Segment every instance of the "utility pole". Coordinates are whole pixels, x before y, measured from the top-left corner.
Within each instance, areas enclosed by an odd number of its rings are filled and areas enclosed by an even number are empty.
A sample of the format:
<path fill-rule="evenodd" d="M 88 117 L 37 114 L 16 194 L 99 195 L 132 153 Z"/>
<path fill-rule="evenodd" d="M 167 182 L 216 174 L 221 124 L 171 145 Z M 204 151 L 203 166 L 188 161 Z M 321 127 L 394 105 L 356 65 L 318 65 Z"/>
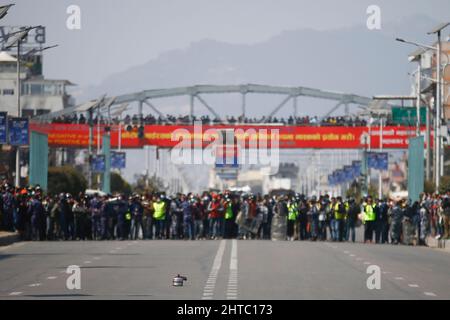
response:
<path fill-rule="evenodd" d="M 17 94 L 17 116 L 20 117 L 21 115 L 21 103 L 20 98 L 21 94 L 20 73 L 20 49 L 21 39 L 19 39 L 17 43 L 17 77 L 16 81 L 17 89 L 16 88 Z M 17 146 L 16 153 L 16 164 L 15 185 L 19 187 L 20 185 L 20 146 Z"/>

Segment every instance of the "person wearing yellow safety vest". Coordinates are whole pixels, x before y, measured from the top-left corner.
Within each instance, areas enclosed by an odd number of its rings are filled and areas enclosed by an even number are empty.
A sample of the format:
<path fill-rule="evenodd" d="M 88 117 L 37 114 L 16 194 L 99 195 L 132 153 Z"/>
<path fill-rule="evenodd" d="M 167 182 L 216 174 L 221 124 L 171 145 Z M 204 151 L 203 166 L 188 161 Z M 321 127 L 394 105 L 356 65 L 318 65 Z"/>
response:
<path fill-rule="evenodd" d="M 341 197 L 337 197 L 336 202 L 333 207 L 334 213 L 335 232 L 335 236 L 334 241 L 338 241 L 342 242 L 343 241 L 344 233 L 344 227 L 346 215 L 346 210 L 345 205 Z"/>
<path fill-rule="evenodd" d="M 287 204 L 288 213 L 287 222 L 287 233 L 288 241 L 293 241 L 294 239 L 294 226 L 297 220 L 298 216 L 298 206 L 296 200 L 291 197 L 289 197 Z"/>
<path fill-rule="evenodd" d="M 235 227 L 235 217 L 236 207 L 234 197 L 233 199 L 228 195 L 227 195 L 224 202 L 225 216 L 225 221 L 224 238 L 227 239 L 231 239 L 233 236 Z"/>
<path fill-rule="evenodd" d="M 157 197 L 156 201 L 153 202 L 153 210 L 154 208 L 153 218 L 155 225 L 155 239 L 162 239 L 163 233 L 164 233 L 166 216 L 166 203 L 167 202 L 163 201 L 163 197 L 161 195 Z"/>
<path fill-rule="evenodd" d="M 373 201 L 371 197 L 368 197 L 366 203 L 363 203 L 363 220 L 362 218 L 364 225 L 364 241 L 370 243 L 372 243 L 374 231 L 375 231 L 376 214 L 376 210 L 378 209 L 376 205 Z"/>

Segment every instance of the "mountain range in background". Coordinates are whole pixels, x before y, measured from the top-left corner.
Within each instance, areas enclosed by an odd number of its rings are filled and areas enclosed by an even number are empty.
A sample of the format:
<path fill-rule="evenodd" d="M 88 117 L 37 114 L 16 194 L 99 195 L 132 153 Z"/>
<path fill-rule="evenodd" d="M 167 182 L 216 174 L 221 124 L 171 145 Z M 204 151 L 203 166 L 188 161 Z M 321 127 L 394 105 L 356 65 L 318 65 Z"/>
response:
<path fill-rule="evenodd" d="M 403 20 L 390 23 L 384 23 L 380 31 L 370 31 L 363 25 L 349 28 L 324 31 L 319 31 L 308 29 L 286 31 L 261 43 L 252 45 L 230 44 L 208 39 L 193 43 L 188 48 L 169 51 L 146 63 L 108 77 L 98 86 L 77 88 L 76 98 L 78 103 L 107 94 L 111 96 L 151 89 L 167 88 L 200 84 L 244 84 L 249 83 L 273 85 L 302 86 L 357 94 L 369 97 L 379 94 L 407 94 L 411 92 L 412 80 L 408 74 L 416 66 L 408 62 L 408 54 L 414 51 L 415 47 L 396 42 L 394 38 L 399 37 L 425 43 L 432 43 L 435 39 L 425 33 L 439 22 L 425 16 L 414 16 Z M 240 115 L 240 97 L 236 95 L 207 95 L 202 96 L 221 115 Z M 249 116 L 259 116 L 269 113 L 284 97 L 262 95 L 248 95 L 247 102 Z M 321 115 L 330 109 L 335 102 L 301 97 L 298 102 L 300 115 Z M 160 99 L 152 102 L 165 114 L 187 114 L 189 102 L 187 97 L 169 99 Z M 128 150 L 127 155 L 127 169 L 123 172 L 126 179 L 131 181 L 144 170 L 142 162 L 142 150 Z M 185 179 L 191 183 L 194 189 L 205 187 L 209 181 L 203 166 L 195 167 L 191 166 Z M 287 106 L 280 111 L 280 115 L 286 116 L 293 110 Z M 197 104 L 198 114 L 207 114 L 207 110 Z M 129 112 L 136 112 L 135 104 Z"/>
<path fill-rule="evenodd" d="M 261 43 L 251 45 L 231 44 L 208 39 L 193 43 L 187 48 L 165 52 L 157 58 L 119 73 L 112 74 L 97 86 L 77 88 L 74 93 L 78 103 L 107 94 L 111 96 L 149 89 L 167 88 L 200 84 L 244 84 L 248 83 L 287 86 L 302 86 L 341 92 L 352 93 L 370 97 L 377 94 L 409 94 L 411 90 L 412 80 L 408 74 L 414 67 L 407 59 L 407 55 L 417 48 L 396 42 L 395 37 L 401 37 L 424 43 L 432 43 L 435 39 L 425 33 L 439 22 L 422 15 L 384 24 L 381 30 L 368 30 L 365 25 L 326 31 L 319 31 L 308 29 L 286 31 Z M 241 101 L 230 95 L 206 98 L 221 115 L 230 114 L 239 115 Z M 260 116 L 269 112 L 283 97 L 255 97 L 249 104 L 257 107 L 248 106 L 250 115 Z M 325 101 L 302 98 L 308 102 L 299 101 L 300 114 L 319 115 L 327 111 L 333 103 Z M 188 112 L 188 99 L 174 101 L 160 100 L 156 102 L 163 113 L 182 114 Z M 280 115 L 285 114 L 291 110 L 286 108 Z"/>

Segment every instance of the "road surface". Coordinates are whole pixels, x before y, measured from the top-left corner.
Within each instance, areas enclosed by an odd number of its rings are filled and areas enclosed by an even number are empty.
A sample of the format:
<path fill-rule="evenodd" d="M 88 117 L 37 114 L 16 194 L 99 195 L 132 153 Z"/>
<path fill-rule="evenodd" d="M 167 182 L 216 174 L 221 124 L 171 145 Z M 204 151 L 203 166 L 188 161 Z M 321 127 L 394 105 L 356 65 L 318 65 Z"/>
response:
<path fill-rule="evenodd" d="M 189 299 L 259 299 L 263 300 L 284 299 L 450 299 L 450 254 L 436 249 L 386 245 L 369 245 L 348 243 L 247 241 L 226 240 L 216 241 L 169 241 L 41 242 L 18 243 L 0 249 L 0 299 Z M 81 279 L 81 289 L 68 290 L 66 284 L 68 278 L 67 267 L 72 265 L 80 266 Z M 367 268 L 373 264 L 380 268 L 380 289 L 369 290 L 367 286 Z M 189 278 L 183 287 L 172 287 L 172 280 L 178 273 Z"/>

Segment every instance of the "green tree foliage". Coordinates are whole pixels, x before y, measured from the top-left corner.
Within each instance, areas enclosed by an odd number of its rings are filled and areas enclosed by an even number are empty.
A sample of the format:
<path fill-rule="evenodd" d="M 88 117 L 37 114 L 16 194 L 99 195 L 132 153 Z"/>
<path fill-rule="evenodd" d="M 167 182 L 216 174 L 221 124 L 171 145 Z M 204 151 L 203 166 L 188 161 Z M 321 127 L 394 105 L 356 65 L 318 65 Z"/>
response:
<path fill-rule="evenodd" d="M 62 192 L 69 193 L 74 195 L 85 191 L 87 187 L 87 182 L 85 178 L 81 172 L 77 171 L 74 167 L 68 166 L 61 167 L 50 167 L 48 174 L 48 194 L 58 194 Z"/>
<path fill-rule="evenodd" d="M 450 176 L 443 176 L 440 181 L 439 192 L 441 194 L 442 194 L 450 190 Z"/>
<path fill-rule="evenodd" d="M 121 175 L 115 172 L 111 172 L 111 189 L 112 193 L 120 193 L 124 194 L 128 197 L 132 192 L 132 188 L 130 184 L 125 180 L 123 178 Z"/>
<path fill-rule="evenodd" d="M 164 185 L 161 179 L 160 179 L 156 177 L 148 177 L 144 175 L 137 175 L 136 177 L 135 175 L 136 181 L 136 182 L 133 186 L 134 191 L 138 193 L 152 193 L 164 191 Z"/>
<path fill-rule="evenodd" d="M 435 185 L 433 181 L 429 180 L 427 181 L 425 181 L 424 186 L 424 192 L 427 193 L 434 193 L 435 191 Z"/>

